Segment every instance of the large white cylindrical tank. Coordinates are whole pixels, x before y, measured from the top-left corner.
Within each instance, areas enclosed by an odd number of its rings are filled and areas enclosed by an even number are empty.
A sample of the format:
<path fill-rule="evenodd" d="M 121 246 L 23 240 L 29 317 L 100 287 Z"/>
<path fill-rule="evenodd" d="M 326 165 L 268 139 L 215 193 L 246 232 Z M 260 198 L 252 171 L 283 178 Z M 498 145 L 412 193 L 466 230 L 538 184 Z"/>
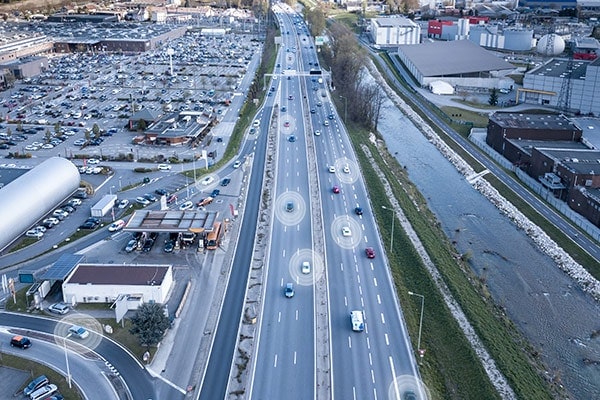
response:
<path fill-rule="evenodd" d="M 0 189 L 0 250 L 2 250 L 16 239 L 46 214 L 57 207 L 79 187 L 80 181 L 80 175 L 76 166 L 68 160 L 60 157 L 54 157 L 47 160 Z"/>
<path fill-rule="evenodd" d="M 540 54 L 546 56 L 556 56 L 562 53 L 565 49 L 565 43 L 564 39 L 560 36 L 556 34 L 552 33 L 553 34 L 544 35 L 538 42 L 536 47 L 536 51 Z"/>
<path fill-rule="evenodd" d="M 504 30 L 504 35 L 505 39 L 504 44 L 504 49 L 512 51 L 530 51 L 532 48 L 533 34 L 533 30 L 514 29 Z"/>

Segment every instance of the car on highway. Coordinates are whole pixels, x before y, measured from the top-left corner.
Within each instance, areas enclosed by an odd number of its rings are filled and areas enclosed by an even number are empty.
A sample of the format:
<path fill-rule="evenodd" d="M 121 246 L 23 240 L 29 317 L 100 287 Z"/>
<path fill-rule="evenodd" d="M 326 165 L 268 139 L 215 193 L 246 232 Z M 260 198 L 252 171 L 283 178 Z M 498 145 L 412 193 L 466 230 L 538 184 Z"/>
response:
<path fill-rule="evenodd" d="M 50 312 L 62 315 L 67 314 L 70 310 L 70 308 L 68 304 L 64 303 L 54 303 L 49 306 L 48 309 Z"/>
<path fill-rule="evenodd" d="M 260 126 L 260 120 L 256 119 L 255 121 L 254 119 L 253 126 L 256 128 Z"/>
<path fill-rule="evenodd" d="M 295 142 L 296 140 L 296 139 L 295 135 L 290 135 L 289 140 L 288 138 L 289 142 Z"/>
<path fill-rule="evenodd" d="M 347 174 L 351 173 L 350 172 L 350 170 L 349 165 L 345 165 L 343 168 L 343 172 Z"/>
<path fill-rule="evenodd" d="M 332 190 L 334 194 L 338 194 L 340 193 L 340 189 L 339 186 L 335 185 L 334 185 L 332 189 Z"/>
<path fill-rule="evenodd" d="M 350 228 L 348 226 L 344 226 L 343 228 L 342 226 L 342 236 L 347 237 L 351 237 L 352 234 Z"/>
<path fill-rule="evenodd" d="M 233 167 L 233 168 L 237 168 L 236 169 L 240 167 L 241 166 L 241 162 L 242 161 L 238 160 L 234 162 Z"/>
<path fill-rule="evenodd" d="M 288 201 L 286 204 L 286 211 L 288 212 L 292 212 L 294 209 L 294 202 L 292 201 Z"/>
<path fill-rule="evenodd" d="M 118 220 L 114 222 L 108 227 L 108 230 L 111 232 L 115 232 L 122 229 L 125 225 L 125 221 L 123 220 Z"/>
<path fill-rule="evenodd" d="M 157 169 L 161 171 L 167 171 L 171 170 L 172 166 L 168 164 L 158 164 Z"/>
<path fill-rule="evenodd" d="M 136 203 L 140 204 L 145 206 L 150 204 L 150 202 L 149 200 L 142 196 L 138 196 L 137 198 L 136 196 Z"/>
<path fill-rule="evenodd" d="M 136 249 L 138 243 L 137 239 L 130 239 L 124 249 L 127 253 L 129 253 Z"/>
<path fill-rule="evenodd" d="M 192 209 L 194 206 L 193 202 L 191 201 L 186 201 L 179 206 L 179 210 L 183 211 Z"/>
<path fill-rule="evenodd" d="M 314 133 L 315 136 L 320 136 L 321 134 L 320 130 L 315 130 Z"/>
<path fill-rule="evenodd" d="M 363 211 L 362 207 L 358 206 L 356 207 L 355 207 L 354 211 L 356 215 L 363 215 Z"/>
<path fill-rule="evenodd" d="M 302 264 L 301 268 L 301 272 L 304 274 L 309 274 L 311 269 L 310 267 L 310 263 L 308 261 L 304 261 Z"/>
<path fill-rule="evenodd" d="M 372 247 L 368 247 L 365 249 L 365 253 L 367 257 L 367 258 L 371 259 L 375 258 L 375 253 L 373 248 Z"/>
<path fill-rule="evenodd" d="M 336 171 L 336 170 L 335 166 L 332 165 L 328 167 L 328 171 L 331 173 L 335 173 Z"/>
<path fill-rule="evenodd" d="M 329 114 L 328 117 L 329 120 L 333 120 L 334 119 L 334 115 L 333 114 Z"/>
<path fill-rule="evenodd" d="M 323 126 L 329 126 L 329 121 L 327 120 L 325 120 L 323 124 L 325 125 Z"/>
<path fill-rule="evenodd" d="M 129 200 L 127 199 L 122 199 L 118 204 L 118 208 L 121 209 L 122 209 L 126 208 L 129 204 Z"/>
<path fill-rule="evenodd" d="M 287 283 L 284 289 L 284 293 L 285 297 L 290 298 L 294 296 L 295 292 L 293 283 L 289 282 L 290 283 Z"/>
<path fill-rule="evenodd" d="M 214 182 L 215 178 L 212 176 L 206 176 L 201 182 L 202 185 L 209 185 Z"/>
<path fill-rule="evenodd" d="M 316 111 L 313 107 L 310 111 L 311 114 L 315 114 L 316 112 Z"/>
<path fill-rule="evenodd" d="M 289 127 L 290 126 L 290 122 L 289 121 L 285 121 L 284 123 L 284 127 Z M 290 141 L 292 141 L 291 139 Z"/>

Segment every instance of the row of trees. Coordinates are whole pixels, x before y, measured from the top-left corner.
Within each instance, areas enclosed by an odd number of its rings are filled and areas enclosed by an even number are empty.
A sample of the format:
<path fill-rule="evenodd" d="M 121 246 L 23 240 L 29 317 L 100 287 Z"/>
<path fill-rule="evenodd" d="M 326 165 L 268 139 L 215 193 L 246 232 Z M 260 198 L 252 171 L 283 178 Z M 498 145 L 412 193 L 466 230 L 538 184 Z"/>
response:
<path fill-rule="evenodd" d="M 332 83 L 334 89 L 333 96 L 339 96 L 344 102 L 345 113 L 348 119 L 371 130 L 376 130 L 381 109 L 384 98 L 384 94 L 367 72 L 366 67 L 368 56 L 364 49 L 359 45 L 355 35 L 347 26 L 339 22 L 331 22 L 328 27 L 329 44 L 324 46 L 321 50 L 321 54 L 325 62 L 330 68 Z M 321 35 L 325 27 L 326 21 L 324 13 L 316 7 L 311 10 L 306 10 L 305 17 L 309 24 L 313 36 Z"/>

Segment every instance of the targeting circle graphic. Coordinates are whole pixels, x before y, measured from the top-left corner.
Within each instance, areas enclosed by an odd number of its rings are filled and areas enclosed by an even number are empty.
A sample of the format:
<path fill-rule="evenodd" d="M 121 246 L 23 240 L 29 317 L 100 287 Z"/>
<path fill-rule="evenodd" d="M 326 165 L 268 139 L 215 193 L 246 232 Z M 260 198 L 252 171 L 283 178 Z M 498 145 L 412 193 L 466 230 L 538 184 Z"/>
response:
<path fill-rule="evenodd" d="M 311 249 L 301 249 L 293 254 L 290 258 L 289 269 L 290 275 L 298 285 L 309 286 L 323 277 L 325 265 L 322 257 Z M 309 269 L 308 273 L 303 272 L 303 263 L 308 261 Z"/>
<path fill-rule="evenodd" d="M 82 354 L 86 354 L 90 349 L 94 349 L 101 343 L 103 335 L 102 326 L 97 319 L 89 315 L 81 313 L 74 313 L 61 318 L 60 322 L 55 325 L 54 332 L 54 339 L 56 344 L 61 347 L 66 346 L 72 351 Z M 73 326 L 83 327 L 87 332 L 87 334 L 77 335 L 68 330 Z"/>
<path fill-rule="evenodd" d="M 336 170 L 335 174 L 337 179 L 342 183 L 349 184 L 356 182 L 359 178 L 359 169 L 358 164 L 354 161 L 345 157 L 334 160 L 334 165 Z"/>
<path fill-rule="evenodd" d="M 388 389 L 387 399 L 392 400 L 410 398 L 413 398 L 419 400 L 427 400 L 431 398 L 429 391 L 420 379 L 411 375 L 402 375 L 393 379 Z M 415 395 L 412 397 L 409 394 Z"/>
<path fill-rule="evenodd" d="M 285 136 L 285 140 L 288 140 L 290 135 L 296 130 L 296 119 L 293 117 L 287 114 L 285 114 L 281 119 L 280 128 L 280 132 Z"/>
<path fill-rule="evenodd" d="M 307 212 L 307 206 L 301 194 L 294 191 L 290 191 L 280 194 L 275 201 L 275 216 L 281 223 L 287 226 L 291 226 L 296 225 L 303 219 Z"/>
<path fill-rule="evenodd" d="M 346 215 L 337 217 L 332 223 L 330 227 L 332 236 L 336 243 L 343 248 L 350 249 L 354 248 L 359 245 L 362 239 L 362 230 L 361 226 L 358 222 Z"/>

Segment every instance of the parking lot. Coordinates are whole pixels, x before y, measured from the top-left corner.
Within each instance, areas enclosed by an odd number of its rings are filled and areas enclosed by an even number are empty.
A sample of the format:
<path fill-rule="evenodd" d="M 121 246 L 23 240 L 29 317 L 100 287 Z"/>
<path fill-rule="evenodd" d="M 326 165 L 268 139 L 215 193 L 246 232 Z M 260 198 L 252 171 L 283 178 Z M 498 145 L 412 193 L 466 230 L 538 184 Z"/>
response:
<path fill-rule="evenodd" d="M 189 150 L 185 147 L 134 144 L 133 139 L 139 132 L 130 130 L 130 118 L 137 112 L 144 109 L 162 115 L 175 111 L 192 110 L 221 121 L 229 110 L 228 106 L 234 96 L 244 96 L 238 89 L 242 78 L 246 74 L 251 60 L 260 56 L 261 44 L 250 35 L 232 34 L 221 37 L 203 37 L 196 31 L 171 41 L 155 50 L 139 54 L 75 53 L 50 57 L 48 65 L 40 76 L 15 82 L 15 87 L 0 94 L 0 114 L 6 122 L 0 125 L 0 156 L 7 157 L 11 154 L 29 154 L 34 158 L 46 155 L 81 158 L 86 157 L 117 159 L 153 160 L 156 154 L 183 156 Z M 168 54 L 167 49 L 172 49 L 172 54 Z"/>

